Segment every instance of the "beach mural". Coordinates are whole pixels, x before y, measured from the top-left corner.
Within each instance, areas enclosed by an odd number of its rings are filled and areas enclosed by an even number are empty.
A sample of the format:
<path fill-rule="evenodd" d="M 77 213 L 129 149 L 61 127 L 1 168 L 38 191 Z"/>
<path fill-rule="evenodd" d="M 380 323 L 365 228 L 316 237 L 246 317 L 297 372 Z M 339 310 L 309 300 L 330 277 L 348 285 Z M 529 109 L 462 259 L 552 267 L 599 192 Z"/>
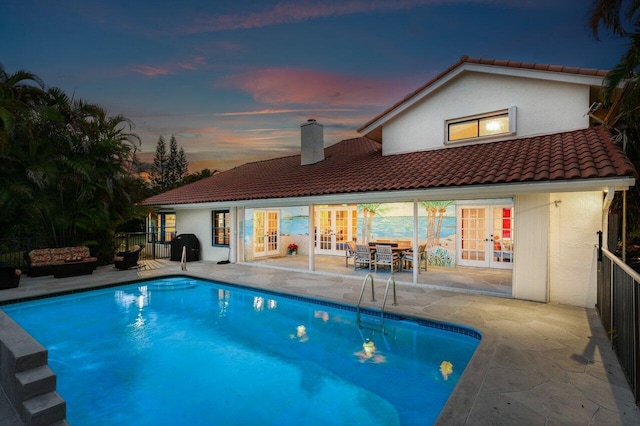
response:
<path fill-rule="evenodd" d="M 428 202 L 420 202 L 418 208 L 418 238 L 420 243 L 427 243 L 427 257 L 429 265 L 448 266 L 455 266 L 456 209 L 454 201 L 432 201 Z M 380 239 L 409 241 L 413 239 L 413 203 L 379 203 L 375 204 L 358 204 L 358 241 L 368 242 Z M 308 255 L 309 215 L 308 207 L 304 206 L 280 208 L 280 230 L 282 254 L 286 254 L 286 248 L 291 242 L 298 245 L 298 255 Z M 247 209 L 245 215 L 244 232 L 246 252 L 250 261 L 253 236 L 253 209 Z"/>

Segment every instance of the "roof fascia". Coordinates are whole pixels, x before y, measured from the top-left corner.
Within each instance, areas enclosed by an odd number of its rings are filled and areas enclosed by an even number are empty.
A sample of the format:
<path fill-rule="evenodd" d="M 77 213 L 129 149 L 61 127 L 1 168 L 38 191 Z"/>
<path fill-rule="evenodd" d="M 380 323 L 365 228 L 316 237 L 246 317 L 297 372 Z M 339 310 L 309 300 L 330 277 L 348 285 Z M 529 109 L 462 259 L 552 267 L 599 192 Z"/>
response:
<path fill-rule="evenodd" d="M 468 72 L 477 72 L 481 73 L 526 78 L 592 86 L 601 86 L 603 81 L 603 77 L 596 76 L 553 71 L 518 68 L 504 66 L 470 63 L 464 63 L 407 100 L 372 123 L 368 126 L 362 129 L 360 133 L 365 135 L 394 118 L 421 101 L 463 73 Z"/>
<path fill-rule="evenodd" d="M 612 187 L 619 191 L 626 190 L 635 184 L 635 179 L 631 177 L 620 177 L 618 178 L 596 179 L 544 182 L 534 182 L 510 184 L 500 184 L 447 188 L 435 188 L 429 189 L 352 193 L 293 198 L 282 198 L 258 200 L 246 200 L 227 202 L 179 204 L 164 205 L 155 207 L 177 210 L 208 209 L 225 209 L 231 207 L 260 208 L 298 206 L 324 204 L 355 204 L 377 202 L 409 202 L 415 200 L 444 200 L 479 199 L 511 197 L 522 194 L 573 192 L 605 191 Z"/>

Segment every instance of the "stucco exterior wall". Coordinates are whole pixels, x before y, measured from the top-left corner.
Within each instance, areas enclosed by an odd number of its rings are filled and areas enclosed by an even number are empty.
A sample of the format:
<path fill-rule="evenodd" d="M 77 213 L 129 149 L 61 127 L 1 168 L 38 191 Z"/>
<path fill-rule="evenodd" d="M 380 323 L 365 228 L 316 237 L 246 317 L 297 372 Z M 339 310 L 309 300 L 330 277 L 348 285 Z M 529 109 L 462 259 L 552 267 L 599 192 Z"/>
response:
<path fill-rule="evenodd" d="M 176 210 L 176 228 L 178 234 L 195 234 L 199 240 L 201 248 L 200 256 L 201 260 L 214 261 L 227 260 L 229 255 L 229 247 L 216 247 L 212 246 L 211 213 L 211 209 L 189 209 L 187 210 Z"/>
<path fill-rule="evenodd" d="M 597 232 L 601 227 L 602 217 L 603 193 L 599 191 L 593 192 L 551 194 L 550 217 L 550 266 L 549 270 L 550 286 L 550 302 L 574 305 L 593 308 L 596 302 L 596 270 L 597 266 L 594 247 L 597 243 Z M 552 201 L 559 200 L 557 207 Z"/>
<path fill-rule="evenodd" d="M 588 117 L 583 116 L 589 107 L 589 86 L 516 77 L 476 73 L 463 74 L 419 103 L 383 126 L 383 155 L 402 153 L 443 147 L 445 140 L 445 124 L 446 120 L 500 110 L 515 106 L 517 118 L 516 138 L 528 136 L 588 128 Z M 510 134 L 507 138 L 515 137 Z"/>
<path fill-rule="evenodd" d="M 549 240 L 549 207 L 550 199 L 549 194 L 526 194 L 515 197 L 514 209 L 515 227 L 514 265 L 512 281 L 513 285 L 512 292 L 514 298 L 543 302 L 548 302 L 549 285 L 548 274 Z"/>

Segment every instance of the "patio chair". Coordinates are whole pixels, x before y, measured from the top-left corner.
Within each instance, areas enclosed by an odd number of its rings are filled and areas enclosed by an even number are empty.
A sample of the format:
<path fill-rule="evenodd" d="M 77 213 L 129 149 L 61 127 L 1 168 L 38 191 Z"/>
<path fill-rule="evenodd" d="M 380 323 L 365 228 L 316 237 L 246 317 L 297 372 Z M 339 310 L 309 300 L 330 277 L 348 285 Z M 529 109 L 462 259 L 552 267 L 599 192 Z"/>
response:
<path fill-rule="evenodd" d="M 134 247 L 130 251 L 120 252 L 117 253 L 113 260 L 115 267 L 121 270 L 126 270 L 134 267 L 138 267 L 138 263 L 140 254 L 144 246 L 140 245 Z"/>
<path fill-rule="evenodd" d="M 0 290 L 14 288 L 18 287 L 21 276 L 21 270 L 14 267 L 10 265 L 4 263 L 0 263 Z"/>
<path fill-rule="evenodd" d="M 422 268 L 422 264 L 424 261 L 424 267 L 426 272 L 427 268 L 426 245 L 427 244 L 420 244 L 418 247 L 418 251 L 417 256 L 414 257 L 414 251 L 410 250 L 404 253 L 403 260 L 406 263 L 411 263 L 417 260 L 418 264 L 418 272 L 420 272 Z"/>
<path fill-rule="evenodd" d="M 362 268 L 367 265 L 369 270 L 371 270 L 373 262 L 372 253 L 371 255 L 371 250 L 368 245 L 356 245 L 356 248 L 354 260 L 354 268 L 356 271 L 359 267 Z"/>
<path fill-rule="evenodd" d="M 346 243 L 345 252 L 345 262 L 347 268 L 348 266 L 348 262 L 350 258 L 355 258 L 356 248 L 356 244 L 354 241 L 350 241 Z"/>
<path fill-rule="evenodd" d="M 392 250 L 391 246 L 385 245 L 376 245 L 375 262 L 375 272 L 377 272 L 379 265 L 384 266 L 390 266 L 392 273 L 397 266 L 399 272 L 400 264 L 400 257 L 398 253 Z"/>

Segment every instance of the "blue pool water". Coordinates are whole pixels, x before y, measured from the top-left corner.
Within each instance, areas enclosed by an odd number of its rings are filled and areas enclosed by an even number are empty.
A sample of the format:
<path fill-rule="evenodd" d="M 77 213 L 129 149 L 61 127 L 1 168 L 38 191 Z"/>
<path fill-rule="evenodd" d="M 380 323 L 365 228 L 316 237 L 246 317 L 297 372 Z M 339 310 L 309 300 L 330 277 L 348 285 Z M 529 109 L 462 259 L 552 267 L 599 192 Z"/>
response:
<path fill-rule="evenodd" d="M 385 334 L 357 326 L 354 309 L 334 304 L 269 293 L 188 278 L 176 277 L 3 306 L 3 310 L 49 350 L 49 365 L 58 376 L 58 392 L 67 402 L 67 420 L 73 425 L 315 425 L 429 425 L 435 421 L 479 343 L 479 334 L 472 330 L 398 318 L 385 320 Z"/>

